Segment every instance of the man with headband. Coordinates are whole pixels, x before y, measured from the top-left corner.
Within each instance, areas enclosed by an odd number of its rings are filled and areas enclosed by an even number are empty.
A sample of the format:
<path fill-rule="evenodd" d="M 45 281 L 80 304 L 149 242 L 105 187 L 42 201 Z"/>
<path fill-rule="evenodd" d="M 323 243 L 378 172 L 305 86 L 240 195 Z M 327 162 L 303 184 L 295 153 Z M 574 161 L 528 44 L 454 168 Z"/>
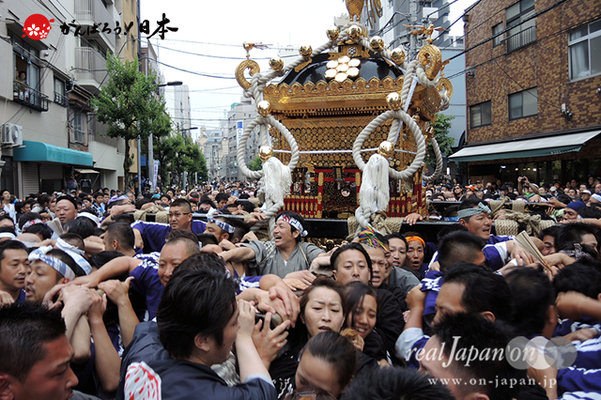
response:
<path fill-rule="evenodd" d="M 494 245 L 498 253 L 493 256 L 485 250 L 485 254 L 489 268 L 496 270 L 502 267 L 511 259 L 515 259 L 518 264 L 523 265 L 534 262 L 534 258 L 524 251 L 514 240 L 514 236 L 497 236 L 491 234 L 492 225 L 491 212 L 490 208 L 483 203 L 478 199 L 467 199 L 461 203 L 458 213 L 460 224 L 468 229 L 470 233 L 484 240 L 486 244 L 485 249 L 490 245 Z M 542 242 L 537 238 L 532 237 L 533 241 L 542 248 Z"/>
<path fill-rule="evenodd" d="M 84 270 L 75 262 L 71 256 L 62 250 L 58 249 L 53 249 L 50 245 L 36 249 L 28 255 L 29 265 L 25 282 L 26 301 L 36 303 L 41 303 L 45 295 L 49 291 L 56 285 L 70 282 L 78 276 L 82 276 L 86 274 Z"/>
<path fill-rule="evenodd" d="M 182 229 L 190 231 L 197 235 L 205 232 L 206 224 L 202 221 L 193 220 L 190 203 L 184 199 L 176 199 L 171 205 L 169 209 L 169 225 L 160 223 L 139 221 L 134 222 L 131 226 L 134 230 L 136 247 L 143 248 L 145 253 L 156 252 L 160 252 L 165 243 L 165 239 L 170 232 L 175 229 Z"/>
<path fill-rule="evenodd" d="M 300 241 L 307 235 L 304 219 L 297 213 L 286 211 L 278 215 L 273 232 L 274 240 L 269 242 L 253 241 L 238 248 L 222 253 L 221 257 L 226 261 L 241 262 L 247 262 L 251 275 L 258 275 L 275 274 L 282 278 L 293 278 L 311 281 L 308 270 L 313 260 L 324 253 L 322 249 L 310 243 Z M 302 273 L 292 275 L 295 271 Z"/>

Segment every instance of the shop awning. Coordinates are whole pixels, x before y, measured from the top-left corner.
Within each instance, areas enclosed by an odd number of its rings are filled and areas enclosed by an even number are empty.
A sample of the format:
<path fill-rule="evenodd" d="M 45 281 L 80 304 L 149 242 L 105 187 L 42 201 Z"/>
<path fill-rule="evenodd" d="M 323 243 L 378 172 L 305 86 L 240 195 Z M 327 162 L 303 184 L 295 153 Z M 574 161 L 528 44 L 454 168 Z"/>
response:
<path fill-rule="evenodd" d="M 82 166 L 93 167 L 93 157 L 90 153 L 47 144 L 41 142 L 29 141 L 24 140 L 23 147 L 17 148 L 13 150 L 14 161 L 27 162 L 47 162 Z"/>
<path fill-rule="evenodd" d="M 449 157 L 449 161 L 481 161 L 502 159 L 525 158 L 559 155 L 564 153 L 580 151 L 581 147 L 589 140 L 601 133 L 600 130 L 591 131 L 568 134 L 549 137 L 541 137 L 533 139 L 518 140 L 509 142 L 471 146 L 462 149 Z"/>

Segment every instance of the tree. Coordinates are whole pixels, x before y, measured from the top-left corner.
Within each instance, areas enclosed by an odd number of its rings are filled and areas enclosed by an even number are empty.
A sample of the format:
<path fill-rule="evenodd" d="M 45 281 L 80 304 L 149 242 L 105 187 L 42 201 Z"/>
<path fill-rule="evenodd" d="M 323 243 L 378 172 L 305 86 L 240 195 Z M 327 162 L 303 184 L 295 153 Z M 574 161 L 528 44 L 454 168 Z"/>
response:
<path fill-rule="evenodd" d="M 194 144 L 189 137 L 183 137 L 178 133 L 154 142 L 154 150 L 155 158 L 160 161 L 159 174 L 163 183 L 167 185 L 171 184 L 170 176 L 169 172 L 176 176 L 180 177 L 184 171 L 188 172 L 189 176 L 193 176 L 196 172 L 200 178 L 208 179 L 208 172 L 205 159 L 198 145 Z"/>
<path fill-rule="evenodd" d="M 262 162 L 259 156 L 257 156 L 252 162 L 248 164 L 248 168 L 252 171 L 259 171 L 262 167 Z"/>
<path fill-rule="evenodd" d="M 442 114 L 436 114 L 437 121 L 431 122 L 431 125 L 434 129 L 434 136 L 438 144 L 443 155 L 450 155 L 452 152 L 452 146 L 454 142 L 454 138 L 447 136 L 451 127 L 451 122 L 455 117 Z M 427 165 L 436 165 L 436 157 L 430 142 L 428 146 Z"/>
<path fill-rule="evenodd" d="M 152 132 L 156 137 L 167 136 L 170 130 L 171 124 L 170 118 L 166 112 L 164 100 L 154 95 L 157 89 L 156 78 L 153 74 L 147 76 L 139 71 L 139 63 L 137 59 L 133 62 L 122 63 L 117 57 L 109 54 L 107 60 L 108 81 L 106 86 L 101 88 L 100 93 L 92 102 L 98 121 L 108 125 L 107 136 L 114 138 L 123 138 L 125 142 L 125 157 L 123 165 L 125 182 L 129 182 L 129 170 L 133 162 L 129 155 L 130 151 L 129 141 L 139 137 L 144 141 L 148 140 L 148 135 Z"/>

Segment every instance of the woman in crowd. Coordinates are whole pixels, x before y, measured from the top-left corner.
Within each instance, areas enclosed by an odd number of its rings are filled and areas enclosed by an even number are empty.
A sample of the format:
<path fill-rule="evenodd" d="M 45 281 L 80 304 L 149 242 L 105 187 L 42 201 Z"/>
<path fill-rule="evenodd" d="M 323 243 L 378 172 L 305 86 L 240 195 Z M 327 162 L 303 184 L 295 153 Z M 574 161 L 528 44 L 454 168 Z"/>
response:
<path fill-rule="evenodd" d="M 16 224 L 16 213 L 14 205 L 11 201 L 11 194 L 9 190 L 5 189 L 3 189 L 0 193 L 0 195 L 2 199 L 2 208 L 6 214 L 10 215 L 10 216 Z"/>
<path fill-rule="evenodd" d="M 301 356 L 295 376 L 295 383 L 297 388 L 310 387 L 327 392 L 334 398 L 339 399 L 349 384 L 355 372 L 358 362 L 357 351 L 350 341 L 336 332 L 326 331 L 311 338 L 301 352 Z"/>
<path fill-rule="evenodd" d="M 356 346 L 360 351 L 378 361 L 380 365 L 389 365 L 386 359 L 386 349 L 383 341 L 380 335 L 376 333 L 372 334 L 375 328 L 377 320 L 378 300 L 376 289 L 362 282 L 354 282 L 347 285 L 344 289 L 349 312 L 347 316 L 345 326 L 355 330 L 358 335 Z"/>
<path fill-rule="evenodd" d="M 274 382 L 279 398 L 293 391 L 294 385 L 294 380 L 298 365 L 299 356 L 307 342 L 312 338 L 322 332 L 340 332 L 344 323 L 347 312 L 347 307 L 344 294 L 339 284 L 331 279 L 324 277 L 319 277 L 313 283 L 303 294 L 300 299 L 300 320 L 295 329 L 291 330 L 287 345 L 283 348 L 283 354 L 269 364 L 264 356 L 262 357 Z M 264 354 L 270 350 L 263 348 L 262 344 L 255 341 L 260 354 Z"/>

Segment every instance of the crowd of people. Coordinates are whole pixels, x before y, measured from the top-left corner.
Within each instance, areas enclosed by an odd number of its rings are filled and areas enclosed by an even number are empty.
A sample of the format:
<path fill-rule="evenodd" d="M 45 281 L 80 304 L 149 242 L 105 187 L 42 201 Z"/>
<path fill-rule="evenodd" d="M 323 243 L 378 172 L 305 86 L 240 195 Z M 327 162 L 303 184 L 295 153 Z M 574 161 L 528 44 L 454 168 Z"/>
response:
<path fill-rule="evenodd" d="M 203 185 L 188 191 L 173 189 L 139 199 L 131 192 L 110 191 L 33 194 L 18 202 L 7 190 L 1 191 L 0 247 L 0 399 L 305 399 L 598 399 L 601 392 L 601 263 L 599 240 L 601 220 L 601 178 L 538 186 L 521 176 L 515 184 L 477 181 L 474 185 L 428 184 L 424 189 L 432 207 L 428 216 L 408 214 L 402 231 L 383 235 L 371 228 L 329 250 L 311 243 L 306 220 L 295 212 L 281 211 L 270 233 L 253 183 L 243 182 Z M 513 236 L 495 235 L 494 222 L 505 214 L 490 209 L 490 200 L 508 199 L 542 204 L 535 212 L 555 224 L 529 237 L 541 254 L 541 260 Z M 441 225 L 434 242 L 420 233 L 420 221 L 425 219 L 457 222 Z M 526 355 L 514 361 L 513 349 Z M 446 211 L 433 204 L 445 200 Z M 156 214 L 155 221 L 146 221 L 147 214 Z M 158 222 L 161 212 L 167 222 Z M 534 343 L 535 352 L 525 351 Z"/>

